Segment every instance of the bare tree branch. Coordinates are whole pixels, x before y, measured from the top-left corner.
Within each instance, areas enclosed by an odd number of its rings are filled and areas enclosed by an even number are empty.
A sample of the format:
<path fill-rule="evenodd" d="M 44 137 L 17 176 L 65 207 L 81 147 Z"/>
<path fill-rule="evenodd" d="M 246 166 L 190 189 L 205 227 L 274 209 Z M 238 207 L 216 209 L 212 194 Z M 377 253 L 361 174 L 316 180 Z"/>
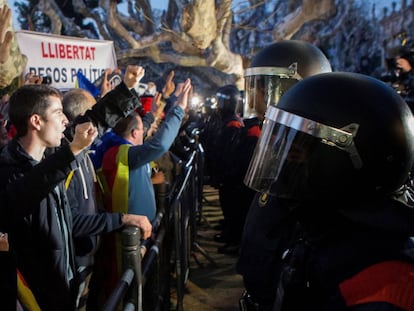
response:
<path fill-rule="evenodd" d="M 45 0 L 39 0 L 38 7 L 44 14 L 48 16 L 51 22 L 52 27 L 51 32 L 54 34 L 60 34 L 62 30 L 62 21 L 61 17 L 65 18 L 57 5 L 54 0 L 47 1 Z"/>
<path fill-rule="evenodd" d="M 275 41 L 279 41 L 283 39 L 289 39 L 306 23 L 318 19 L 322 19 L 326 18 L 330 16 L 334 13 L 335 9 L 335 4 L 334 0 L 303 0 L 302 5 L 296 7 L 296 9 L 286 16 L 274 27 L 273 36 Z"/>

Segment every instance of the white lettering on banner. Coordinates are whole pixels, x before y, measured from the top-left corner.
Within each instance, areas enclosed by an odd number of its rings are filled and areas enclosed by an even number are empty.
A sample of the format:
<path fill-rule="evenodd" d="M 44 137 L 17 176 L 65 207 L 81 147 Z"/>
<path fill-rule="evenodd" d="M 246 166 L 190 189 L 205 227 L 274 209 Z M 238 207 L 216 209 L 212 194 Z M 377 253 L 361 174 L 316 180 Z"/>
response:
<path fill-rule="evenodd" d="M 61 89 L 67 89 L 74 88 L 76 83 L 77 77 L 76 75 L 79 70 L 89 80 L 93 82 L 101 76 L 107 68 L 113 69 L 117 69 L 117 62 L 114 47 L 112 41 L 96 40 L 85 39 L 66 36 L 60 36 L 30 31 L 16 31 L 16 36 L 21 52 L 28 57 L 28 63 L 23 75 L 29 72 L 43 76 L 50 76 L 52 79 L 52 86 Z"/>

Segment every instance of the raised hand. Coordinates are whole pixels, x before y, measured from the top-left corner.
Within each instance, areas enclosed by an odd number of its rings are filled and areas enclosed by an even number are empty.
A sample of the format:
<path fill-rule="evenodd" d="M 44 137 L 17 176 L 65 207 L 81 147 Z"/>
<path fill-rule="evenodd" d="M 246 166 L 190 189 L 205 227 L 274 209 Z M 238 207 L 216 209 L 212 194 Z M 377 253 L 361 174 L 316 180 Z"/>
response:
<path fill-rule="evenodd" d="M 143 67 L 135 65 L 128 65 L 124 76 L 124 80 L 123 80 L 125 84 L 129 89 L 134 88 L 135 88 L 143 77 L 145 73 L 145 69 Z"/>
<path fill-rule="evenodd" d="M 171 71 L 167 77 L 165 84 L 162 90 L 162 94 L 164 98 L 168 98 L 175 89 L 175 84 L 173 81 L 173 80 L 175 73 L 174 71 Z"/>
<path fill-rule="evenodd" d="M 112 87 L 110 82 L 109 81 L 108 77 L 112 72 L 112 70 L 108 68 L 109 69 L 105 69 L 104 73 L 104 77 L 102 83 L 100 87 L 101 93 L 101 97 L 102 97 L 107 93 L 112 90 Z"/>
<path fill-rule="evenodd" d="M 11 12 L 10 8 L 6 5 L 4 5 L 0 10 L 0 64 L 1 64 L 5 63 L 8 59 L 10 55 L 10 49 L 13 38 L 13 32 L 11 31 L 7 31 L 8 27 L 10 26 L 11 16 Z"/>
<path fill-rule="evenodd" d="M 0 232 L 0 251 L 6 252 L 10 251 L 9 250 L 8 233 L 4 233 Z"/>
<path fill-rule="evenodd" d="M 184 110 L 186 110 L 188 103 L 189 98 L 192 92 L 192 86 L 191 81 L 189 78 L 183 83 L 179 83 L 179 84 L 175 93 L 178 97 L 177 102 L 178 106 L 179 106 Z M 179 91 L 179 93 L 176 92 Z"/>
<path fill-rule="evenodd" d="M 153 114 L 156 120 L 157 120 L 161 117 L 163 110 L 164 112 L 165 105 L 166 105 L 164 101 L 161 101 L 162 94 L 157 92 L 153 99 L 152 103 L 152 107 Z"/>
<path fill-rule="evenodd" d="M 90 146 L 97 136 L 98 134 L 97 128 L 94 126 L 92 122 L 87 122 L 79 124 L 78 124 L 75 129 L 75 133 L 72 142 L 70 143 L 70 147 L 74 155 L 78 154 L 86 148 Z"/>
<path fill-rule="evenodd" d="M 107 68 L 109 69 L 105 69 L 104 73 L 104 77 L 102 83 L 100 87 L 101 95 L 101 97 L 105 96 L 109 91 L 113 90 L 116 86 L 116 85 L 110 82 L 109 76 L 113 74 L 116 75 L 122 76 L 122 73 L 120 69 L 116 69 L 114 70 Z"/>
<path fill-rule="evenodd" d="M 37 75 L 33 73 L 30 72 L 25 75 L 23 84 L 25 85 L 34 84 L 42 84 L 42 76 Z"/>

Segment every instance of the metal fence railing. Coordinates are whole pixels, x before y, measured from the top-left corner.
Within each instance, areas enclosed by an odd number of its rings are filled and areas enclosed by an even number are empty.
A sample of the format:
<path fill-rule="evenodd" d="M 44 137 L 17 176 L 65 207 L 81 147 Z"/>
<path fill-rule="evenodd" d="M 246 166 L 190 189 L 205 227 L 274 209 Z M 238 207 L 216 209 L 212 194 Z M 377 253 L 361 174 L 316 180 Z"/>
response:
<path fill-rule="evenodd" d="M 104 311 L 127 310 L 133 310 L 138 311 L 145 310 L 173 310 L 182 311 L 186 283 L 188 279 L 190 268 L 190 258 L 193 251 L 201 251 L 208 260 L 215 263 L 202 249 L 196 242 L 197 223 L 200 218 L 202 207 L 203 165 L 203 149 L 196 138 L 192 151 L 187 161 L 181 164 L 181 173 L 177 176 L 171 189 L 167 189 L 165 185 L 157 185 L 156 191 L 157 201 L 157 215 L 153 223 L 153 234 L 151 238 L 141 243 L 138 228 L 134 227 L 125 228 L 122 233 L 122 268 L 123 272 L 116 287 L 108 298 L 104 307 Z M 176 289 L 176 305 L 171 307 L 171 287 Z"/>

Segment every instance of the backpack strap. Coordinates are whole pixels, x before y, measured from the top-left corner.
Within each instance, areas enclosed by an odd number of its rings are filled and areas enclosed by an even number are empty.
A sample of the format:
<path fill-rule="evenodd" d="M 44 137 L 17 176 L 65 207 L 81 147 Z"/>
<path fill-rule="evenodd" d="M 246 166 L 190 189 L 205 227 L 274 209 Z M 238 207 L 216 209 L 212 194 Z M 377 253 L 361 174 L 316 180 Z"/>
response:
<path fill-rule="evenodd" d="M 349 279 L 345 280 L 339 285 L 341 293 L 348 307 L 371 302 L 386 302 L 399 307 L 407 311 L 414 311 L 414 280 L 414 264 L 401 261 L 386 261 L 371 266 L 360 272 Z"/>

